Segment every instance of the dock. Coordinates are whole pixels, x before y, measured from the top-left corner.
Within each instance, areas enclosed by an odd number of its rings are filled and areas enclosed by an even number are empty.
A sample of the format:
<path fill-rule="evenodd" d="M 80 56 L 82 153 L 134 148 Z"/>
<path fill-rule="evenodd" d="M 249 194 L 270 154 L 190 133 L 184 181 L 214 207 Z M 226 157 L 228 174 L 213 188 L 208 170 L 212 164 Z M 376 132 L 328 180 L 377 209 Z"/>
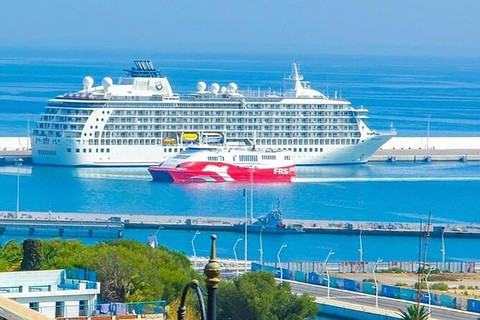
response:
<path fill-rule="evenodd" d="M 96 220 L 72 218 L 65 218 L 61 219 L 57 216 L 50 215 L 40 217 L 22 213 L 18 217 L 13 213 L 9 212 L 0 214 L 0 236 L 11 230 L 28 230 L 28 235 L 33 235 L 39 230 L 56 232 L 59 236 L 63 236 L 67 230 L 72 233 L 85 232 L 88 236 L 99 235 L 106 236 L 110 235 L 118 237 L 123 237 L 124 223 L 121 221 L 114 218 L 103 220 Z"/>
<path fill-rule="evenodd" d="M 244 220 L 240 218 L 222 217 L 204 217 L 157 215 L 115 214 L 77 213 L 21 212 L 17 218 L 13 217 L 13 212 L 0 211 L 0 227 L 8 228 L 17 227 L 38 229 L 43 228 L 56 228 L 58 231 L 73 228 L 96 231 L 103 230 L 116 230 L 120 237 L 123 233 L 123 229 L 180 230 L 193 231 L 197 230 L 219 232 L 244 232 Z M 302 224 L 304 232 L 290 233 L 300 236 L 304 234 L 347 235 L 353 235 L 390 236 L 417 237 L 426 230 L 421 231 L 418 223 L 404 222 L 356 221 L 310 220 L 298 220 L 284 219 L 283 221 L 287 226 Z M 449 238 L 480 238 L 480 224 L 454 223 L 445 224 L 433 223 L 430 230 L 430 236 L 438 238 L 442 237 Z"/>
<path fill-rule="evenodd" d="M 480 137 L 394 137 L 373 154 L 369 161 L 372 162 L 425 162 L 448 161 L 466 162 L 471 161 L 480 161 Z M 0 165 L 8 165 L 17 163 L 21 159 L 24 164 L 32 164 L 32 154 L 30 137 L 0 137 Z"/>

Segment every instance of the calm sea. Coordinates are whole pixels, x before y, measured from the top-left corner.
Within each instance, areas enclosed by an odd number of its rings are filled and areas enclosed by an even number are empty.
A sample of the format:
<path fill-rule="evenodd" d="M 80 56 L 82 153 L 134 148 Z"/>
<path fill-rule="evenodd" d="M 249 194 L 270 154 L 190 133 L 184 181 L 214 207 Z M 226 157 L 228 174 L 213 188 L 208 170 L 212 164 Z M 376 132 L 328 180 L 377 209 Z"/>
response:
<path fill-rule="evenodd" d="M 301 63 L 301 71 L 314 87 L 331 96 L 343 96 L 357 106 L 363 105 L 370 110 L 369 127 L 378 130 L 389 130 L 392 123 L 401 136 L 426 135 L 427 116 L 431 116 L 431 136 L 480 136 L 480 60 L 452 58 L 321 56 L 186 54 L 149 53 L 61 52 L 6 50 L 0 53 L 0 136 L 25 136 L 27 131 L 27 114 L 31 114 L 32 126 L 48 100 L 58 94 L 80 89 L 83 76 L 92 75 L 98 84 L 105 75 L 116 78 L 131 66 L 133 59 L 150 59 L 168 76 L 175 91 L 184 93 L 193 92 L 197 81 L 217 82 L 223 85 L 236 81 L 241 89 L 283 91 L 283 78 L 290 73 L 291 61 Z M 480 191 L 480 163 L 419 163 L 415 164 L 385 163 L 349 166 L 334 166 L 298 168 L 299 182 L 288 185 L 254 185 L 254 215 L 265 214 L 279 198 L 286 218 L 393 221 L 417 221 L 432 211 L 436 222 L 448 223 L 463 222 L 480 222 L 478 195 Z M 0 210 L 15 210 L 16 170 L 21 174 L 21 210 L 90 213 L 123 213 L 242 217 L 244 212 L 242 191 L 245 186 L 237 184 L 172 185 L 151 182 L 146 168 L 61 168 L 36 166 L 8 167 L 0 167 Z M 284 261 L 322 261 L 330 249 L 335 250 L 334 260 L 354 260 L 358 258 L 358 238 L 346 236 L 282 235 L 264 235 L 265 259 L 275 261 L 278 249 L 284 241 L 289 246 L 281 253 Z M 418 253 L 417 240 L 412 238 L 388 238 L 364 237 L 364 259 L 375 260 L 380 256 L 385 260 L 415 260 Z M 447 259 L 452 261 L 480 259 L 479 240 L 447 239 Z M 192 254 L 191 239 L 194 233 L 162 231 L 157 235 L 160 242 L 172 248 Z M 224 257 L 233 257 L 232 247 L 239 234 L 220 233 L 219 238 L 219 254 Z M 198 255 L 207 255 L 209 250 L 208 234 L 201 234 L 196 241 Z M 250 237 L 249 259 L 258 259 L 259 235 Z M 441 256 L 439 240 L 432 240 L 430 258 L 439 260 Z M 144 241 L 152 231 L 136 232 L 126 231 L 126 237 Z M 20 236 L 6 233 L 6 240 Z M 85 238 L 86 242 L 101 240 L 97 238 Z"/>

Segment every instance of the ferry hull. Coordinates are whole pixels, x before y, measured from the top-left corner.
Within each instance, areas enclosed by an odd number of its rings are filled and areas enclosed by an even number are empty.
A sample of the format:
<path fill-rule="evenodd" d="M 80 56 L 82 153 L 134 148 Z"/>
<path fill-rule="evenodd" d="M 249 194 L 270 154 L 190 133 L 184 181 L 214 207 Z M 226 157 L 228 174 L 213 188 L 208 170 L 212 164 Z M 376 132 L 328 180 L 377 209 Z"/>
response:
<path fill-rule="evenodd" d="M 265 183 L 289 183 L 297 176 L 293 170 L 294 166 L 278 168 L 255 169 L 236 166 L 235 165 L 203 162 L 201 163 L 185 163 L 183 168 L 167 168 L 159 166 L 153 166 L 148 169 L 154 181 L 167 182 L 189 183 L 198 182 L 242 182 Z"/>

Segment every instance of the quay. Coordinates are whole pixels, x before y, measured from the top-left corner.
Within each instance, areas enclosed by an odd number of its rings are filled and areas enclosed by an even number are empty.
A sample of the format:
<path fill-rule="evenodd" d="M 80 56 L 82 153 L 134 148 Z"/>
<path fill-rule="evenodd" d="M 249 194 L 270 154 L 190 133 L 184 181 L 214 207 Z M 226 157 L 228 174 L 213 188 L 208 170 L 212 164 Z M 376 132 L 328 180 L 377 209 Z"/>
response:
<path fill-rule="evenodd" d="M 26 227 L 31 224 L 33 228 L 79 228 L 89 230 L 116 230 L 121 237 L 123 229 L 139 229 L 192 230 L 222 232 L 244 232 L 244 220 L 239 218 L 219 217 L 203 217 L 156 215 L 110 214 L 82 213 L 21 212 L 16 219 L 13 212 L 0 211 L 0 227 L 22 226 Z M 282 221 L 286 226 L 303 225 L 303 231 L 293 232 L 288 233 L 299 234 L 359 235 L 392 236 L 418 237 L 425 229 L 421 231 L 418 223 L 402 222 L 354 221 L 308 220 L 296 220 L 286 219 Z M 430 229 L 430 237 L 461 238 L 480 238 L 480 224 L 443 224 L 433 223 Z M 283 233 L 276 229 L 275 233 Z M 265 232 L 269 232 L 266 227 Z"/>
<path fill-rule="evenodd" d="M 420 162 L 443 161 L 459 161 L 463 162 L 472 161 L 480 161 L 480 137 L 395 137 L 386 143 L 371 157 L 369 161 L 374 162 Z"/>
<path fill-rule="evenodd" d="M 475 161 L 480 161 L 480 137 L 394 137 L 386 143 L 370 158 L 369 162 L 420 162 L 443 161 L 458 161 L 462 162 Z M 0 165 L 12 164 L 22 159 L 24 164 L 32 164 L 32 154 L 30 138 L 26 137 L 0 137 Z"/>
<path fill-rule="evenodd" d="M 13 213 L 0 213 L 0 235 L 3 235 L 8 230 L 28 229 L 29 235 L 34 235 L 37 230 L 58 230 L 58 236 L 63 236 L 66 230 L 73 231 L 86 231 L 89 236 L 93 236 L 94 232 L 104 235 L 112 234 L 119 237 L 123 237 L 124 222 L 115 219 L 97 220 L 91 220 L 71 218 L 61 219 L 48 214 L 48 216 L 40 219 L 31 215 L 23 213 L 18 217 Z"/>

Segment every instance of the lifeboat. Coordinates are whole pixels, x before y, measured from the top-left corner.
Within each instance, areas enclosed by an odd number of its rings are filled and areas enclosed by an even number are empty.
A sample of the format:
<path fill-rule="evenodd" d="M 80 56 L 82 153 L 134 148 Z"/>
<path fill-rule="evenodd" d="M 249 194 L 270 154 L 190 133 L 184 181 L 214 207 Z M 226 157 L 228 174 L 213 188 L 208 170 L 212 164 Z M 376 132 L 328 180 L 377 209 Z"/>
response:
<path fill-rule="evenodd" d="M 182 135 L 182 139 L 185 141 L 193 141 L 197 140 L 199 136 L 198 135 L 197 133 L 185 133 Z"/>
<path fill-rule="evenodd" d="M 176 141 L 176 139 L 174 138 L 164 138 L 163 141 L 165 144 L 174 144 Z"/>

